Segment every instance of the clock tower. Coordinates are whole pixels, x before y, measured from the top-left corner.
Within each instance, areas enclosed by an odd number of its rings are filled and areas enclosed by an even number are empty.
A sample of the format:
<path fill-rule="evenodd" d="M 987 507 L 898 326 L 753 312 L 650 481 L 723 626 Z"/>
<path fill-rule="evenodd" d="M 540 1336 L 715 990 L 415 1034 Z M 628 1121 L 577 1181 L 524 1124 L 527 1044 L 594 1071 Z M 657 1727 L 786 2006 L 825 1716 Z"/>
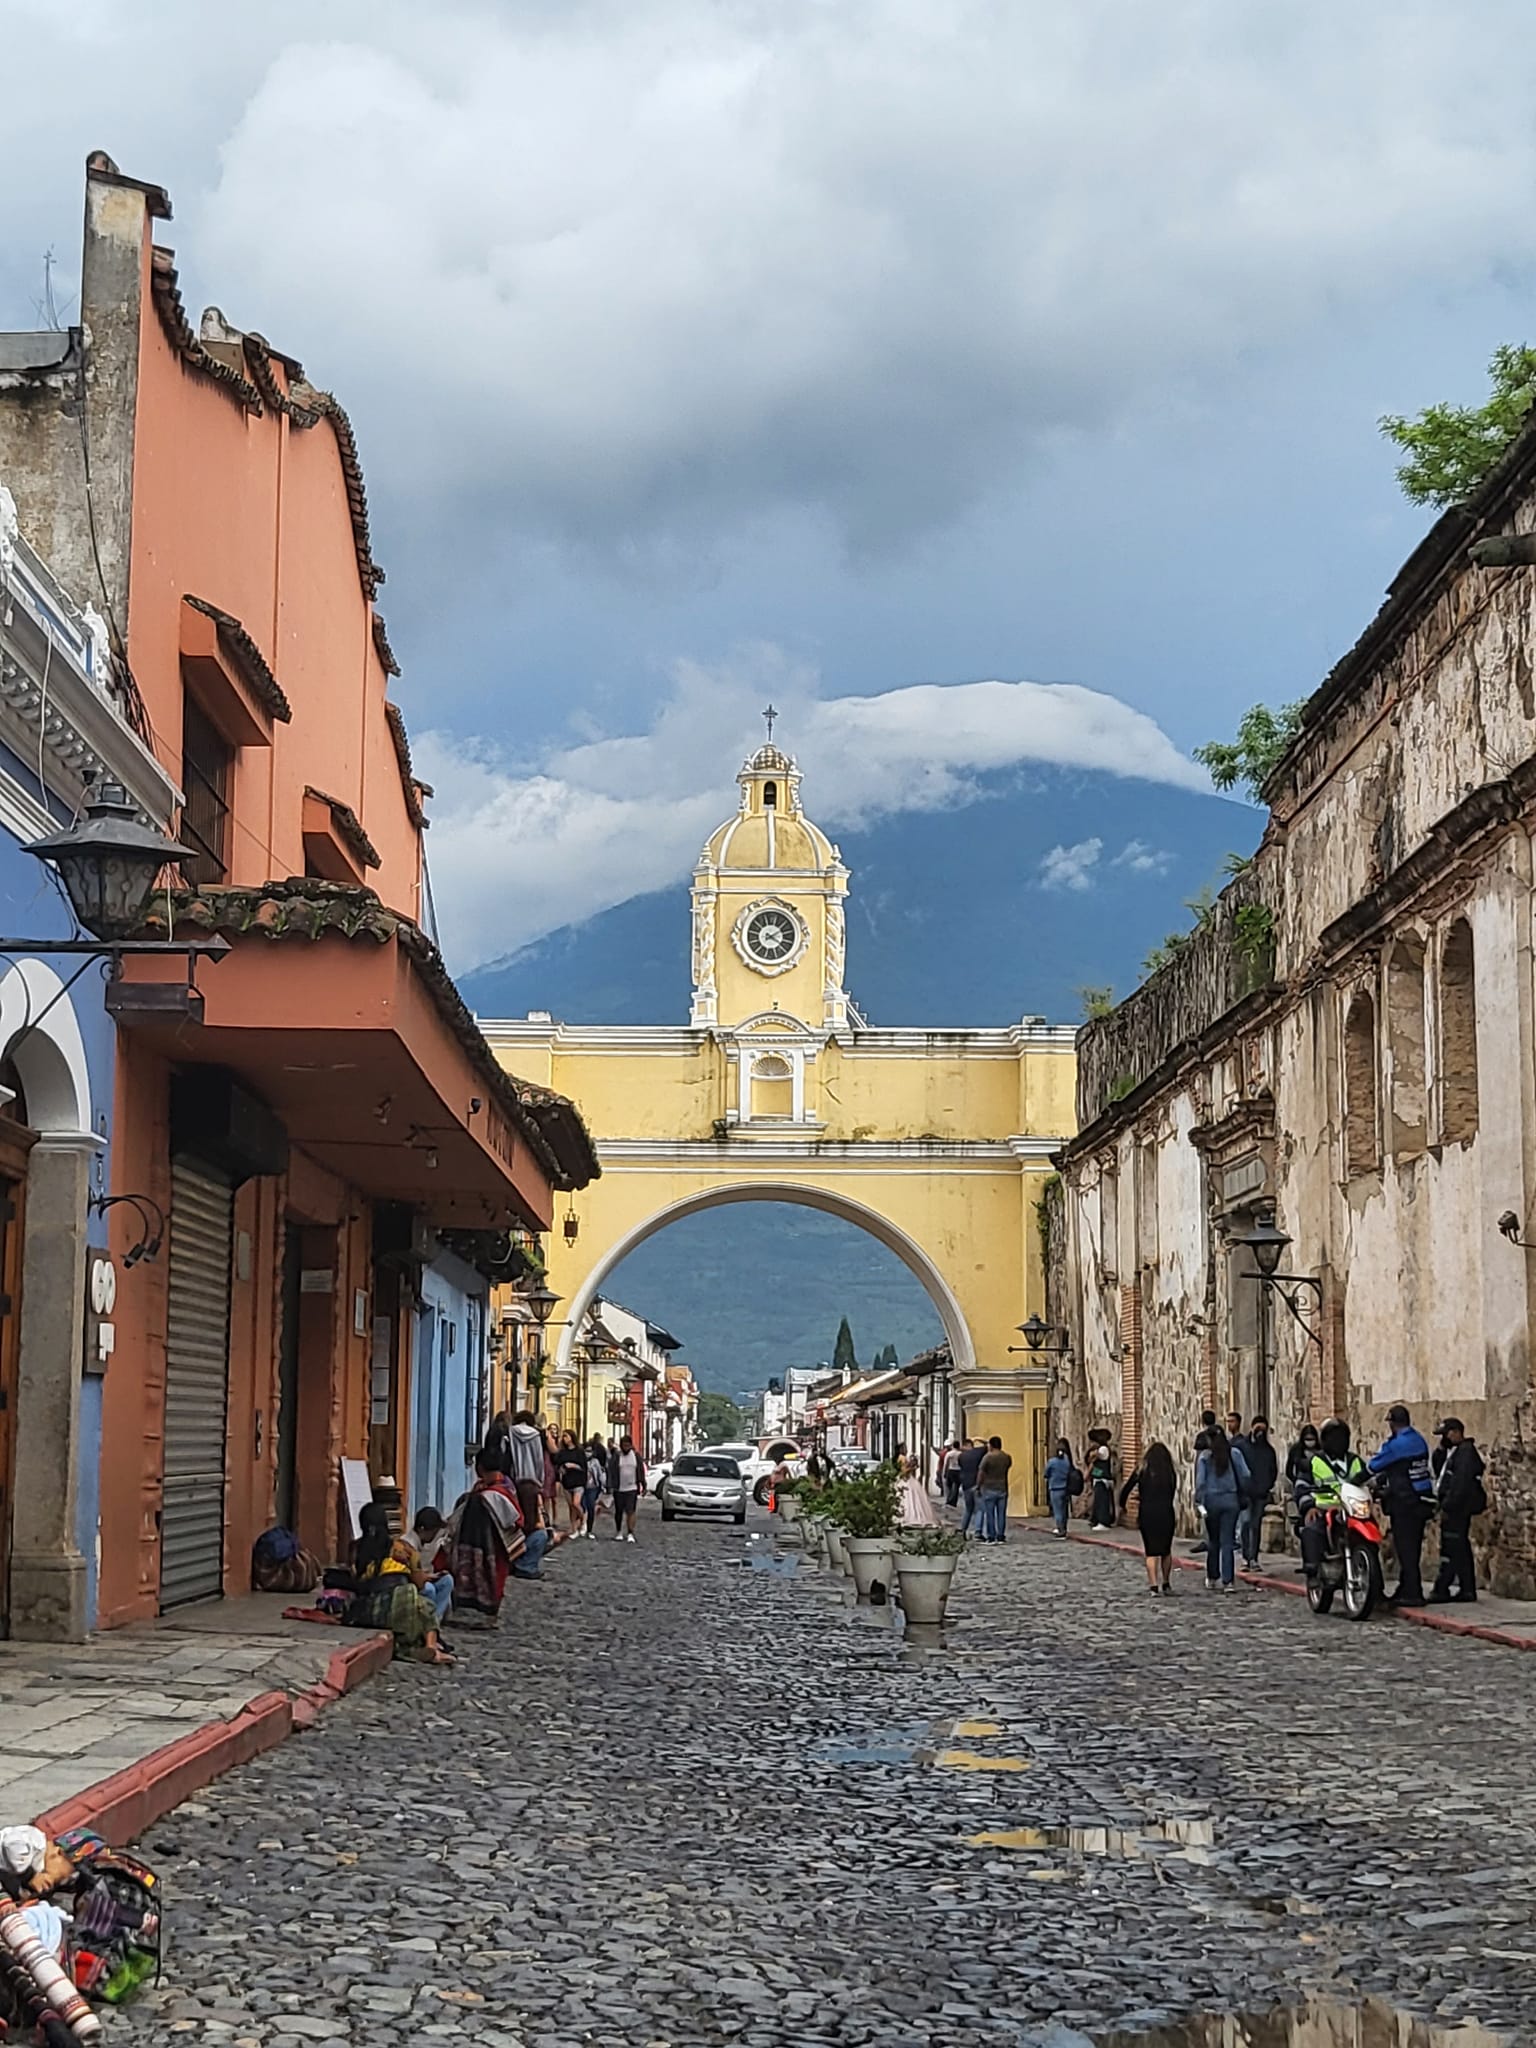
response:
<path fill-rule="evenodd" d="M 847 1032 L 853 1020 L 844 983 L 846 870 L 836 847 L 802 812 L 799 765 L 770 739 L 739 770 L 739 811 L 709 837 L 693 874 L 692 1023 L 731 1040 L 741 1065 L 738 1113 L 730 1121 L 754 1122 L 753 1101 L 776 1105 L 766 1120 L 806 1122 L 806 1067 L 828 1036 Z"/>

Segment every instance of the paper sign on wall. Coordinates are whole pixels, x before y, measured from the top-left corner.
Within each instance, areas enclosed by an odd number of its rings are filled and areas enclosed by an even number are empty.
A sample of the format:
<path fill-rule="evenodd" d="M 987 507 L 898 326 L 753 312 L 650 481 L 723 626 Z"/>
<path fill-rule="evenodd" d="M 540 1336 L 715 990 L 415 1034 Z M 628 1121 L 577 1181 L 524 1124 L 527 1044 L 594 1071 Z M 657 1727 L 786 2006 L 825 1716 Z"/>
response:
<path fill-rule="evenodd" d="M 344 1458 L 339 1460 L 341 1476 L 354 1538 L 361 1537 L 361 1510 L 372 1501 L 372 1487 L 366 1461 Z"/>

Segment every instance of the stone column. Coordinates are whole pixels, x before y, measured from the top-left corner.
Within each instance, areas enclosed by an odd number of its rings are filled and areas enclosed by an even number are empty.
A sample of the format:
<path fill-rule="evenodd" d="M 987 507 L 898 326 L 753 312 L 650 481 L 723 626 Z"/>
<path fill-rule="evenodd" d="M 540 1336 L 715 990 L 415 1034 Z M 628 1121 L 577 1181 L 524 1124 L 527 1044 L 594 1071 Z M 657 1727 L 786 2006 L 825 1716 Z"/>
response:
<path fill-rule="evenodd" d="M 65 1133 L 40 1136 L 29 1157 L 24 1227 L 19 1379 L 15 1445 L 16 1469 L 10 1571 L 10 1631 L 15 1639 L 83 1642 L 86 1635 L 86 1563 L 75 1543 L 79 1405 L 84 1343 L 86 1232 L 90 1164 L 100 1142 L 90 1134 Z"/>

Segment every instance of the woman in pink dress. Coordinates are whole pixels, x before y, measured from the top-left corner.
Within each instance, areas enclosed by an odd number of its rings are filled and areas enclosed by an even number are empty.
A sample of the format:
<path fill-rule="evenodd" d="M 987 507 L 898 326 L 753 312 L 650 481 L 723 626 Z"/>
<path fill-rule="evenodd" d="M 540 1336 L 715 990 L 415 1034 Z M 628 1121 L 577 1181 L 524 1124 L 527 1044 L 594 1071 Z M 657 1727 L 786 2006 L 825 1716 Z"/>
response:
<path fill-rule="evenodd" d="M 897 1522 L 902 1527 L 920 1527 L 936 1525 L 938 1518 L 932 1501 L 917 1469 L 916 1462 L 903 1455 L 898 1457 Z"/>

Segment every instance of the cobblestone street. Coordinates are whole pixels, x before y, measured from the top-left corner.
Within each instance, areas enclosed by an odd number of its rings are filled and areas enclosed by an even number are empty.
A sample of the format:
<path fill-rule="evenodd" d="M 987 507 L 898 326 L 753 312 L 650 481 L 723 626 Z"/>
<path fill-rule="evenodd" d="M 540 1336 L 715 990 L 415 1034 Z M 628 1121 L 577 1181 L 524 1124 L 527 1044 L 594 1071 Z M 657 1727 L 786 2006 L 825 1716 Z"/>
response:
<path fill-rule="evenodd" d="M 462 1638 L 464 1664 L 448 1675 L 399 1664 L 280 1750 L 236 1773 L 152 1829 L 145 1845 L 167 1880 L 172 1948 L 165 1985 L 108 2025 L 116 2042 L 182 2037 L 262 2044 L 448 2039 L 510 2044 L 965 2044 L 1019 2040 L 1053 2019 L 1087 2031 L 1298 1998 L 1376 1996 L 1427 2015 L 1517 2029 L 1536 1995 L 1536 1797 L 1526 1748 L 1532 1666 L 1523 1655 L 1381 1621 L 1358 1627 L 1264 1593 L 1150 1600 L 1131 1561 L 1029 1536 L 964 1561 L 947 1648 L 907 1650 L 882 1610 L 850 1610 L 836 1578 L 778 1553 L 774 1525 L 664 1528 L 648 1508 L 637 1547 L 571 1545 L 538 1585 L 514 1586 L 500 1635 Z"/>

